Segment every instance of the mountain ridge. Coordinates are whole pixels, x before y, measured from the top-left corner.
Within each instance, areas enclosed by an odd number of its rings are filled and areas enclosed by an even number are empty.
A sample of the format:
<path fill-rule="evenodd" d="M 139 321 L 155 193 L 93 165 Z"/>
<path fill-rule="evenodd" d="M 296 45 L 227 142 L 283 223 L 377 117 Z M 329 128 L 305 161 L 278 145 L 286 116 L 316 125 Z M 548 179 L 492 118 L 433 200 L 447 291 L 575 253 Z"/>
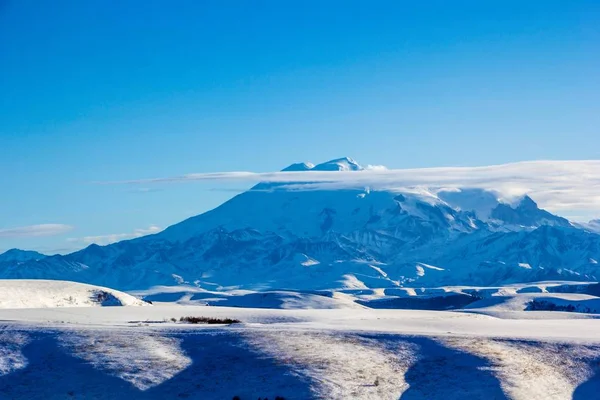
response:
<path fill-rule="evenodd" d="M 282 184 L 259 184 L 251 190 L 241 193 L 214 209 L 177 223 L 158 233 L 105 246 L 93 245 L 65 256 L 53 256 L 0 266 L 0 278 L 36 278 L 67 279 L 125 290 L 146 288 L 153 285 L 192 284 L 213 289 L 240 288 L 265 289 L 315 289 L 474 284 L 488 285 L 551 279 L 597 280 L 597 262 L 600 258 L 600 235 L 539 208 L 532 198 L 525 196 L 512 204 L 505 202 L 499 194 L 481 189 L 467 188 L 435 193 L 422 188 L 405 191 L 361 190 L 285 190 Z M 350 158 L 341 158 L 313 166 L 307 163 L 293 164 L 284 170 L 360 171 L 365 169 Z"/>

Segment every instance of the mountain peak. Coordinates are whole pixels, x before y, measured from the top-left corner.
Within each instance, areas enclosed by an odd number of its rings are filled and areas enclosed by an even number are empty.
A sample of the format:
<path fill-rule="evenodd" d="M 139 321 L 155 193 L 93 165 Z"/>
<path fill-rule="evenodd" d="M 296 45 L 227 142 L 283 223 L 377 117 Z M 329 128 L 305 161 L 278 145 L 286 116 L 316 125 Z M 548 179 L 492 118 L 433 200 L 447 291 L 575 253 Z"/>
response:
<path fill-rule="evenodd" d="M 539 208 L 536 202 L 525 194 L 518 202 L 511 205 L 502 203 L 492 210 L 491 217 L 507 224 L 528 227 L 539 227 L 544 225 L 570 227 L 571 223 L 566 219 L 552 214 L 545 210 Z"/>
<path fill-rule="evenodd" d="M 335 159 L 316 165 L 306 162 L 294 163 L 283 169 L 282 172 L 316 171 L 359 171 L 364 170 L 364 167 L 350 157 L 344 157 Z"/>
<path fill-rule="evenodd" d="M 538 206 L 536 202 L 527 195 L 524 195 L 519 202 L 517 207 L 522 209 L 526 209 L 533 210 L 538 209 Z"/>
<path fill-rule="evenodd" d="M 317 171 L 360 171 L 365 169 L 354 160 L 348 157 L 344 157 L 328 161 L 324 163 L 319 164 L 312 168 L 312 170 Z"/>
<path fill-rule="evenodd" d="M 289 172 L 306 171 L 310 170 L 314 168 L 314 164 L 310 163 L 303 162 L 299 163 L 296 163 L 292 164 L 285 168 L 280 171 L 284 172 Z"/>

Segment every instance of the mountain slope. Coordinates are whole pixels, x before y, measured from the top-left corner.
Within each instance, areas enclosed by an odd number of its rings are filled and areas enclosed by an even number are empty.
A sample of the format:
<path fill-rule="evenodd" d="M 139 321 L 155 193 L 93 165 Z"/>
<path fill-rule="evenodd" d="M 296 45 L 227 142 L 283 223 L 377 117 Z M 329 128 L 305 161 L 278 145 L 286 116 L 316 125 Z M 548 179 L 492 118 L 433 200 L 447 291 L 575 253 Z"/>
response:
<path fill-rule="evenodd" d="M 532 199 L 526 196 L 514 204 L 505 203 L 499 194 L 474 188 L 436 193 L 420 187 L 401 191 L 353 190 L 288 190 L 281 184 L 261 183 L 212 210 L 176 224 L 157 234 L 104 246 L 93 245 L 75 253 L 1 266 L 0 277 L 69 279 L 123 289 L 141 289 L 160 284 L 194 284 L 210 289 L 237 287 L 253 289 L 280 288 L 305 289 L 388 287 L 404 285 L 495 284 L 550 279 L 596 280 L 597 262 L 600 258 L 600 235 L 578 228 L 565 219 L 540 209 Z M 307 163 L 290 165 L 286 171 L 362 171 L 362 167 L 352 159 L 342 158 L 314 166 Z"/>

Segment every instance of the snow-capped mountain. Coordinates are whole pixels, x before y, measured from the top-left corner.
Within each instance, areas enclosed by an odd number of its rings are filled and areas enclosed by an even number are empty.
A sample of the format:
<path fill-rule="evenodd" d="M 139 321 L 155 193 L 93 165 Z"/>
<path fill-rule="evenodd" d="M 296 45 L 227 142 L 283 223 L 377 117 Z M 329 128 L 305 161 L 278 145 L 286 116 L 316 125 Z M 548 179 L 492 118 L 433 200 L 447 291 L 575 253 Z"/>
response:
<path fill-rule="evenodd" d="M 597 280 L 597 262 L 600 258 L 600 235 L 572 224 L 567 220 L 543 210 L 528 196 L 507 203 L 499 193 L 473 188 L 435 192 L 422 187 L 397 191 L 345 189 L 341 190 L 289 190 L 280 184 L 260 183 L 250 190 L 236 196 L 215 209 L 180 222 L 159 233 L 106 246 L 93 245 L 67 256 L 55 256 L 4 265 L 0 269 L 0 278 L 44 278 L 67 279 L 122 289 L 140 289 L 159 284 L 193 284 L 212 289 L 225 287 L 317 289 L 467 284 L 488 285 L 550 279 Z M 316 165 L 305 163 L 293 164 L 283 171 L 360 171 L 364 168 L 352 159 L 343 158 Z"/>

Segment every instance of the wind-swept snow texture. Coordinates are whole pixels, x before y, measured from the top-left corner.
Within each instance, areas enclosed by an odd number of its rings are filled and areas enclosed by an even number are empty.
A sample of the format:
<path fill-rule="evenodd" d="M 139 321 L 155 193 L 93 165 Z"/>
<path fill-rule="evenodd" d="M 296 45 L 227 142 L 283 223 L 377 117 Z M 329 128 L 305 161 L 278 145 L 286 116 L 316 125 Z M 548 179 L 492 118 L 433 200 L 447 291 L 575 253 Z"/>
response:
<path fill-rule="evenodd" d="M 403 376 L 415 361 L 417 349 L 411 342 L 401 340 L 389 343 L 352 335 L 344 335 L 327 333 L 297 332 L 283 334 L 272 332 L 261 332 L 247 337 L 251 345 L 283 363 L 290 363 L 294 368 L 294 373 L 300 377 L 309 378 L 313 383 L 311 388 L 315 397 L 337 399 L 361 398 L 368 399 L 386 399 L 395 400 L 409 387 Z"/>
<path fill-rule="evenodd" d="M 171 399 L 184 398 L 205 400 L 275 398 L 279 396 L 289 400 L 330 399 L 336 400 L 411 399 L 516 399 L 590 400 L 597 396 L 600 352 L 599 344 L 556 341 L 520 341 L 496 339 L 488 337 L 451 337 L 407 336 L 403 334 L 347 332 L 336 330 L 300 330 L 264 326 L 235 329 L 173 329 L 131 328 L 118 330 L 82 328 L 43 330 L 7 328 L 0 337 L 0 354 L 9 356 L 11 367 L 0 370 L 0 398 L 5 399 Z"/>
<path fill-rule="evenodd" d="M 28 343 L 29 339 L 27 335 L 18 332 L 2 331 L 0 334 L 0 377 L 11 373 L 15 371 L 27 367 L 27 361 L 22 352 L 22 348 Z"/>
<path fill-rule="evenodd" d="M 446 346 L 476 355 L 490 362 L 490 368 L 499 379 L 501 388 L 509 398 L 519 398 L 535 400 L 551 399 L 556 400 L 572 398 L 575 388 L 580 384 L 593 378 L 598 369 L 596 365 L 600 348 L 596 346 L 577 346 L 561 343 L 533 343 L 513 341 L 505 341 L 475 338 L 453 338 L 442 341 Z"/>
<path fill-rule="evenodd" d="M 126 333 L 106 331 L 85 331 L 61 336 L 61 342 L 67 352 L 88 362 L 96 369 L 104 370 L 107 374 L 117 376 L 142 391 L 158 385 L 172 378 L 188 367 L 192 361 L 184 353 L 180 346 L 180 340 L 173 338 L 150 334 L 143 334 L 131 335 Z"/>

